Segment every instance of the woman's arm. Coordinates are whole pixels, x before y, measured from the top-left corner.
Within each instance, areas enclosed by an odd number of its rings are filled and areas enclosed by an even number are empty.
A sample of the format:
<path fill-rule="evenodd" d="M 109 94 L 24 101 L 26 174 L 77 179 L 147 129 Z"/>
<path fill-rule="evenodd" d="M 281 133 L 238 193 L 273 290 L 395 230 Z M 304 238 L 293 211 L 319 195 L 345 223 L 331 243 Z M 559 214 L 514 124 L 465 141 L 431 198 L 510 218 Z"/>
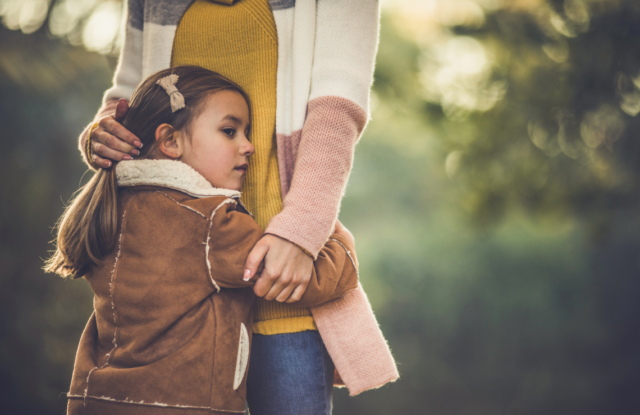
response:
<path fill-rule="evenodd" d="M 306 118 L 302 130 L 294 133 L 291 140 L 299 140 L 293 176 L 280 213 L 273 218 L 266 230 L 267 235 L 256 246 L 247 260 L 246 267 L 253 276 L 256 266 L 265 258 L 265 270 L 254 288 L 257 295 L 280 301 L 294 302 L 300 300 L 309 282 L 310 261 L 299 247 L 304 248 L 315 259 L 331 233 L 338 216 L 339 206 L 351 168 L 355 145 L 368 119 L 370 87 L 372 83 L 375 55 L 377 50 L 379 23 L 379 3 L 372 0 L 324 0 L 317 2 L 315 40 L 310 94 Z"/>
<path fill-rule="evenodd" d="M 317 2 L 317 21 L 310 94 L 306 120 L 301 131 L 292 181 L 284 202 L 282 212 L 273 218 L 266 231 L 295 243 L 310 252 L 315 258 L 330 234 L 338 216 L 339 206 L 351 168 L 355 145 L 361 134 L 368 118 L 370 89 L 373 78 L 374 61 L 378 43 L 379 5 L 377 1 L 367 0 L 325 0 Z"/>
<path fill-rule="evenodd" d="M 124 97 L 128 102 L 136 86 L 142 81 L 142 42 L 143 2 L 139 0 L 128 0 L 125 22 L 125 35 L 118 63 L 113 80 L 113 86 L 105 92 L 102 105 L 91 124 L 86 127 L 79 137 L 79 148 L 86 163 L 93 169 L 97 167 L 107 168 L 111 166 L 111 160 L 116 161 L 123 160 L 128 153 L 136 155 L 133 147 L 140 147 L 140 142 L 135 136 L 121 126 L 118 121 L 123 117 L 128 108 L 124 103 L 119 104 L 119 99 Z M 88 160 L 86 143 L 91 131 L 91 135 L 93 160 Z M 100 123 L 96 128 L 92 128 L 95 123 Z"/>

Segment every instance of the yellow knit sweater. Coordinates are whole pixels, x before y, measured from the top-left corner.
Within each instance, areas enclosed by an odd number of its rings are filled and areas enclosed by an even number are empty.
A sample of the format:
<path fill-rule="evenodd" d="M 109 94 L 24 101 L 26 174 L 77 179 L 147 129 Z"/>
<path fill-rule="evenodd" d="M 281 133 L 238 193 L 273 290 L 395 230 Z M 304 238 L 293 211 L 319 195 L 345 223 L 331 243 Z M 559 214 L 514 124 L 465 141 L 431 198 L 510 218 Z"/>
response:
<path fill-rule="evenodd" d="M 250 97 L 252 114 L 251 140 L 255 147 L 242 191 L 242 200 L 254 216 L 260 227 L 264 230 L 273 216 L 283 210 L 274 136 L 276 111 L 276 83 L 278 52 L 277 33 L 274 19 L 267 0 L 240 0 L 231 5 L 232 0 L 217 0 L 219 4 L 209 0 L 196 0 L 186 11 L 177 28 L 172 55 L 172 66 L 187 65 L 197 65 L 219 73 L 240 85 Z M 254 317 L 254 333 L 263 334 L 290 333 L 317 329 L 308 308 L 297 308 L 274 301 L 267 301 L 257 298 Z"/>

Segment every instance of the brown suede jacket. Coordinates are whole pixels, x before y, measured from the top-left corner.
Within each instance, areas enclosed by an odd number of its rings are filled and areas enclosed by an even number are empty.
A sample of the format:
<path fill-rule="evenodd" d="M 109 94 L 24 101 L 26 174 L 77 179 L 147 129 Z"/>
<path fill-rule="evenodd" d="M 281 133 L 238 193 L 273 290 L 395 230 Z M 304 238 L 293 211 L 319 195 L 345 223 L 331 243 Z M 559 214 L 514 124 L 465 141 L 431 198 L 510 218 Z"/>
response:
<path fill-rule="evenodd" d="M 250 283 L 242 280 L 244 263 L 250 250 L 262 235 L 262 231 L 238 200 L 239 192 L 214 188 L 200 175 L 184 163 L 164 160 L 138 160 L 119 163 L 116 169 L 119 188 L 119 218 L 116 249 L 85 276 L 94 292 L 94 311 L 80 340 L 69 395 L 68 414 L 243 414 L 245 409 L 246 377 L 250 350 L 254 294 Z M 341 235 L 333 234 L 315 261 L 311 280 L 303 297 L 295 305 L 309 307 L 329 301 L 358 286 L 358 276 L 350 242 Z"/>

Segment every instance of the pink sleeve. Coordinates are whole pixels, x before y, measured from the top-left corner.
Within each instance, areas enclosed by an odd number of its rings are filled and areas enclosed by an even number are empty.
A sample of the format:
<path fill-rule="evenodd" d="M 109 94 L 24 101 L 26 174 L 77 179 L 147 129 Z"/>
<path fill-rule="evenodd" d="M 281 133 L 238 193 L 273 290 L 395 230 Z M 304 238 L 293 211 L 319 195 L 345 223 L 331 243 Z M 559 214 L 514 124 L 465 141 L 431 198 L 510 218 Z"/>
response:
<path fill-rule="evenodd" d="M 283 191 L 286 195 L 283 202 L 283 210 L 272 219 L 265 232 L 279 236 L 296 244 L 310 252 L 315 258 L 331 233 L 338 215 L 340 203 L 352 165 L 355 144 L 363 130 L 367 120 L 367 113 L 356 102 L 337 96 L 323 96 L 309 102 L 307 116 L 303 128 L 289 137 L 278 135 L 278 147 L 292 147 L 292 152 L 279 152 L 279 163 L 293 171 L 290 188 L 285 181 Z M 292 174 L 281 169 L 281 174 L 288 175 Z"/>
<path fill-rule="evenodd" d="M 340 203 L 352 165 L 355 144 L 363 130 L 369 114 L 369 98 L 378 43 L 380 3 L 376 1 L 364 0 L 334 1 L 316 1 L 316 22 L 310 82 L 306 117 L 303 124 L 291 124 L 291 135 L 277 134 L 278 160 L 284 198 L 282 212 L 273 218 L 266 231 L 284 238 L 304 248 L 316 257 L 332 231 L 339 212 Z"/>
<path fill-rule="evenodd" d="M 94 118 L 94 120 L 88 125 L 85 128 L 82 132 L 79 137 L 79 149 L 82 155 L 85 162 L 91 169 L 95 170 L 95 169 L 88 160 L 86 152 L 86 145 L 89 131 L 91 127 L 94 123 L 99 121 L 103 118 L 108 116 L 112 116 L 115 112 L 116 106 L 119 100 L 115 99 L 112 99 L 103 104 Z"/>

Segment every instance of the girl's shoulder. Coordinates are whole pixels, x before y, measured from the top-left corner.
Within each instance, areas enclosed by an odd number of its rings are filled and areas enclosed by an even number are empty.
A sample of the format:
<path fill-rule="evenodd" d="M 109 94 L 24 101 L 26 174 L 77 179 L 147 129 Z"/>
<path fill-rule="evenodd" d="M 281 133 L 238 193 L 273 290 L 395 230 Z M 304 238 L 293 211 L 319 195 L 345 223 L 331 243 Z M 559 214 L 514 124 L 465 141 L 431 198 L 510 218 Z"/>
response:
<path fill-rule="evenodd" d="M 189 216 L 194 215 L 206 221 L 212 220 L 215 214 L 225 215 L 233 211 L 247 213 L 238 199 L 225 196 L 214 196 L 197 198 L 175 189 L 160 186 L 144 185 L 126 186 L 119 188 L 124 209 L 128 204 L 132 210 L 142 211 L 158 210 L 164 215 L 175 219 L 183 214 Z"/>
<path fill-rule="evenodd" d="M 207 219 L 224 206 L 224 211 L 235 210 L 246 211 L 239 202 L 240 192 L 234 190 L 214 187 L 201 175 L 188 165 L 179 161 L 169 160 L 134 160 L 118 163 L 116 168 L 117 185 L 123 190 L 138 193 L 137 199 L 154 199 L 154 201 L 149 200 L 145 203 L 159 203 L 163 205 L 172 204 L 176 207 L 188 209 Z"/>

